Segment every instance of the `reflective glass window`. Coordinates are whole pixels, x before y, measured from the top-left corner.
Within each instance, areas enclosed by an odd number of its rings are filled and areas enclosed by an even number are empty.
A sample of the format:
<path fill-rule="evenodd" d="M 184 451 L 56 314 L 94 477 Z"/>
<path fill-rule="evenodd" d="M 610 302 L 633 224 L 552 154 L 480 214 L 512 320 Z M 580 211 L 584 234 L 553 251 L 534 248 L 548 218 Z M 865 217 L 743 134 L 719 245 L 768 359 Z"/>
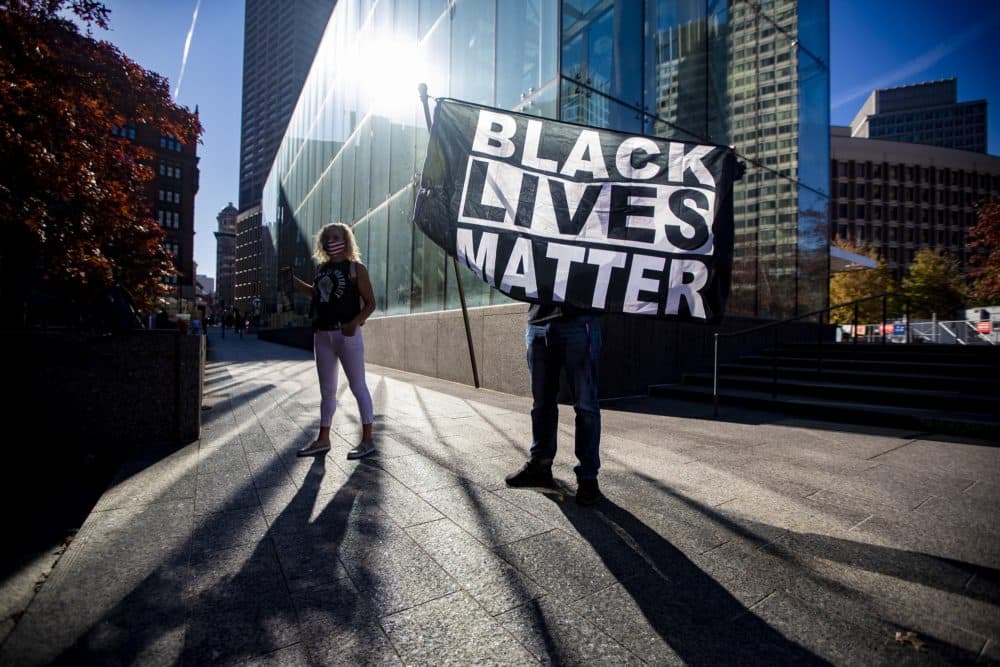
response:
<path fill-rule="evenodd" d="M 412 221 L 413 189 L 408 189 L 391 200 L 389 207 L 389 222 L 388 236 L 385 314 L 390 315 L 405 314 L 410 312 L 413 235 L 415 230 Z"/>
<path fill-rule="evenodd" d="M 558 0 L 504 0 L 497 18 L 497 43 L 501 45 L 496 54 L 496 106 L 515 110 L 557 75 L 558 35 L 557 22 Z"/>
<path fill-rule="evenodd" d="M 335 222 L 343 221 L 342 196 L 342 158 L 338 157 L 331 165 L 328 173 L 331 186 L 330 191 L 330 204 L 331 208 L 330 221 Z"/>
<path fill-rule="evenodd" d="M 394 193 L 411 181 L 415 172 L 423 165 L 414 165 L 415 155 L 414 151 L 416 114 L 411 112 L 409 122 L 392 122 L 390 129 L 390 158 L 389 162 L 390 174 L 390 193 Z M 423 124 L 423 115 L 421 110 L 419 123 Z"/>
<path fill-rule="evenodd" d="M 611 98 L 597 93 L 573 80 L 562 79 L 562 120 L 598 127 L 602 127 L 628 133 L 641 133 L 644 125 L 641 112 L 633 108 L 624 106 Z"/>
<path fill-rule="evenodd" d="M 475 307 L 489 305 L 490 301 L 490 287 L 466 266 L 462 264 L 458 264 L 467 307 Z M 455 278 L 454 263 L 449 257 L 446 266 L 447 279 L 446 300 L 445 309 L 456 309 L 461 307 L 461 301 Z"/>
<path fill-rule="evenodd" d="M 379 205 L 390 195 L 389 179 L 390 161 L 390 145 L 391 133 L 389 119 L 383 116 L 376 115 L 372 117 L 371 164 L 371 194 L 370 199 L 372 208 Z"/>
<path fill-rule="evenodd" d="M 371 208 L 370 196 L 371 192 L 372 152 L 371 115 L 363 123 L 355 135 L 357 144 L 357 150 L 355 160 L 354 179 L 355 183 L 354 194 L 354 220 L 361 219 Z"/>
<path fill-rule="evenodd" d="M 341 181 L 340 220 L 346 224 L 352 224 L 356 219 L 354 215 L 355 157 L 355 141 L 351 140 L 341 152 L 340 168 L 342 177 Z"/>
<path fill-rule="evenodd" d="M 801 183 L 823 194 L 829 194 L 829 145 L 829 70 L 806 54 L 799 52 L 798 83 L 799 87 L 798 106 L 799 139 L 798 154 L 798 175 Z"/>
<path fill-rule="evenodd" d="M 384 309 L 387 303 L 386 294 L 387 259 L 389 222 L 389 206 L 380 206 L 369 218 L 369 226 L 367 258 L 365 263 L 368 268 L 377 305 L 379 309 Z"/>
<path fill-rule="evenodd" d="M 800 188 L 798 199 L 798 260 L 799 266 L 796 297 L 799 314 L 821 309 L 828 305 L 829 247 L 829 236 L 830 222 L 828 217 L 829 199 L 823 195 L 806 188 Z"/>
<path fill-rule="evenodd" d="M 451 33 L 451 95 L 470 102 L 493 105 L 493 89 L 495 18 L 496 10 L 494 0 L 458 0 L 452 8 Z"/>
<path fill-rule="evenodd" d="M 641 2 L 602 2 L 598 0 L 564 0 L 562 19 L 562 76 L 577 80 L 600 93 L 611 96 L 628 104 L 642 108 L 642 49 L 637 47 L 643 43 L 643 6 Z"/>
<path fill-rule="evenodd" d="M 411 306 L 411 312 L 424 312 L 442 309 L 444 304 L 445 256 L 442 249 L 431 241 L 420 230 L 413 230 Z"/>
<path fill-rule="evenodd" d="M 645 111 L 702 137 L 706 136 L 707 114 L 709 99 L 707 94 L 709 54 L 710 24 L 706 17 L 704 0 L 649 0 L 646 4 L 647 36 L 645 43 Z"/>
<path fill-rule="evenodd" d="M 448 5 L 448 0 L 419 0 L 419 38 L 423 38 L 446 9 Z M 411 2 L 414 0 L 403 0 L 404 2 Z"/>

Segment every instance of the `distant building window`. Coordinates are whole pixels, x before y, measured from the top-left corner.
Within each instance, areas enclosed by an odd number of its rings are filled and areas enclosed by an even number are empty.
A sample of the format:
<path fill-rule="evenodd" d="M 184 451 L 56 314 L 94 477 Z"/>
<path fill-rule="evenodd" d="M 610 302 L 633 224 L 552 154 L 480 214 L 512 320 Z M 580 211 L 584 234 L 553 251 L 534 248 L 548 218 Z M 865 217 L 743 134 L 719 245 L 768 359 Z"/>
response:
<path fill-rule="evenodd" d="M 180 166 L 174 163 L 163 161 L 159 162 L 159 172 L 161 176 L 180 179 L 182 175 L 182 171 Z"/>
<path fill-rule="evenodd" d="M 162 227 L 175 229 L 179 229 L 181 218 L 179 212 L 160 209 L 157 212 L 157 220 Z"/>
<path fill-rule="evenodd" d="M 159 189 L 159 200 L 163 202 L 179 204 L 180 202 L 180 192 L 172 190 Z"/>
<path fill-rule="evenodd" d="M 160 140 L 160 147 L 177 152 L 180 152 L 182 148 L 182 144 L 174 137 L 167 135 L 161 135 Z"/>
<path fill-rule="evenodd" d="M 127 125 L 123 127 L 112 126 L 112 136 L 119 136 L 123 138 L 134 140 L 135 138 L 135 127 L 132 125 Z"/>

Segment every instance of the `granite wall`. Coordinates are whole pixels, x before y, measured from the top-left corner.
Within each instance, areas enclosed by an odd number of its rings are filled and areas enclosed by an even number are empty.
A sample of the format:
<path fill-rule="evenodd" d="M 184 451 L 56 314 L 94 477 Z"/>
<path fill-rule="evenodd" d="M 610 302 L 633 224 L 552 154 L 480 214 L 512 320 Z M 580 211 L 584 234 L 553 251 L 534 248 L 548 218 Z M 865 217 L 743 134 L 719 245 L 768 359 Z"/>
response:
<path fill-rule="evenodd" d="M 728 318 L 720 327 L 608 315 L 602 318 L 603 349 L 600 388 L 602 398 L 648 393 L 649 385 L 678 382 L 684 373 L 710 370 L 712 366 L 714 332 L 735 331 L 765 323 L 745 318 Z M 382 317 L 369 320 L 363 328 L 367 362 L 472 385 L 473 377 L 461 310 L 450 310 L 411 315 Z M 527 304 L 469 308 L 470 327 L 477 360 L 480 385 L 485 388 L 523 396 L 530 394 L 524 339 Z M 723 340 L 720 356 L 724 362 L 743 354 L 753 353 L 776 342 L 816 342 L 818 332 L 815 323 L 792 323 L 781 328 L 777 339 L 773 330 Z M 260 339 L 311 349 L 313 336 L 307 326 L 259 331 Z"/>
<path fill-rule="evenodd" d="M 13 332 L 2 334 L 15 376 L 8 379 L 14 391 L 6 406 L 13 420 L 27 420 L 37 434 L 35 441 L 58 440 L 86 444 L 94 451 L 119 448 L 142 443 L 155 444 L 184 443 L 196 440 L 200 434 L 205 352 L 205 337 L 180 335 L 177 331 L 152 331 L 102 336 L 89 336 L 59 331 Z"/>

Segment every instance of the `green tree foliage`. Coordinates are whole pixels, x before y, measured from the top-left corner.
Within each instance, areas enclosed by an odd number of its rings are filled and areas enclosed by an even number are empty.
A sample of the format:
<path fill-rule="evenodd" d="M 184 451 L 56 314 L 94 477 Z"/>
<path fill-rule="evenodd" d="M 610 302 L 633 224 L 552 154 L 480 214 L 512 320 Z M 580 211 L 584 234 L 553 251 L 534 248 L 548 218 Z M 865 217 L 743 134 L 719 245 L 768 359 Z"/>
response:
<path fill-rule="evenodd" d="M 969 258 L 971 285 L 968 302 L 973 305 L 990 305 L 1000 303 L 1000 199 L 994 197 L 981 201 L 977 207 L 978 218 L 976 225 L 969 230 L 967 247 L 970 252 Z"/>
<path fill-rule="evenodd" d="M 891 271 L 883 259 L 877 259 L 875 251 L 837 239 L 834 244 L 850 252 L 870 257 L 877 260 L 876 268 L 845 271 L 831 274 L 829 290 L 829 303 L 833 306 L 896 290 L 895 282 Z M 880 298 L 858 304 L 857 311 L 857 319 L 859 323 L 875 323 L 881 321 L 883 314 L 883 304 Z M 837 324 L 852 323 L 855 317 L 855 308 L 853 306 L 831 310 L 830 322 Z M 899 306 L 890 299 L 886 305 L 887 317 L 898 315 Z"/>
<path fill-rule="evenodd" d="M 161 277 L 175 273 L 173 262 L 160 243 L 164 233 L 152 216 L 148 183 L 153 177 L 153 153 L 111 133 L 128 122 L 147 125 L 187 143 L 197 141 L 202 131 L 196 115 L 172 102 L 166 80 L 140 67 L 112 45 L 83 34 L 65 15 L 73 14 L 89 28 L 96 25 L 106 29 L 109 11 L 94 0 L 4 0 L 0 14 L 0 173 L 0 316 L 7 326 L 24 326 L 29 304 L 44 300 L 75 304 L 81 313 L 116 281 L 132 293 L 140 307 L 150 308 L 157 297 Z"/>
<path fill-rule="evenodd" d="M 917 318 L 927 318 L 935 314 L 940 320 L 955 317 L 965 304 L 966 288 L 965 281 L 957 260 L 932 248 L 924 248 L 917 251 L 906 276 L 902 282 L 902 292 L 911 302 L 911 316 Z"/>

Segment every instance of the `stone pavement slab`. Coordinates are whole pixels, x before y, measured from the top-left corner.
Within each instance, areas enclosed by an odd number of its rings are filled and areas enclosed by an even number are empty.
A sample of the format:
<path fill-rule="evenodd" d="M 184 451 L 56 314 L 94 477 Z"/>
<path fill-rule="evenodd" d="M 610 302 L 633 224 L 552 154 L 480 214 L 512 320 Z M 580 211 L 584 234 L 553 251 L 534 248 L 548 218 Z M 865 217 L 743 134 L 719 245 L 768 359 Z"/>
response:
<path fill-rule="evenodd" d="M 345 460 L 360 432 L 355 401 L 342 380 L 329 454 L 304 460 L 294 453 L 316 435 L 319 396 L 311 354 L 246 337 L 211 340 L 202 439 L 173 451 L 140 450 L 126 463 L 79 531 L 35 591 L 24 587 L 46 566 L 39 560 L 0 586 L 0 665 L 69 664 L 252 664 L 256 665 L 421 664 L 996 664 L 1000 659 L 1000 534 L 995 524 L 1000 493 L 1000 443 L 823 422 L 728 407 L 717 421 L 708 406 L 637 397 L 604 402 L 601 486 L 608 498 L 590 509 L 573 503 L 572 409 L 561 408 L 556 475 L 564 494 L 505 488 L 502 477 L 524 462 L 530 442 L 530 400 L 380 367 L 369 367 L 380 453 L 363 461 Z"/>

